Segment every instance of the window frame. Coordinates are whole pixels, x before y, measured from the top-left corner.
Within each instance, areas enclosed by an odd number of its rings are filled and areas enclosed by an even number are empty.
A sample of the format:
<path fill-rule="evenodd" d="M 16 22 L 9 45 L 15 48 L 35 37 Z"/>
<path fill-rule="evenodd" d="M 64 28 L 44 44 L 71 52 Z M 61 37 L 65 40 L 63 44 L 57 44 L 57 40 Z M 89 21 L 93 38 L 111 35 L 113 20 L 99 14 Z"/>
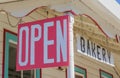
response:
<path fill-rule="evenodd" d="M 9 53 L 9 49 L 10 41 L 17 42 L 17 34 L 9 30 L 5 29 L 4 28 L 3 35 L 3 51 L 2 64 L 2 78 L 8 78 L 8 63 Z M 36 72 L 35 76 L 36 75 L 35 77 L 37 78 L 41 78 L 41 69 L 36 69 L 35 72 Z"/>
<path fill-rule="evenodd" d="M 77 65 L 74 65 L 74 72 L 76 72 L 75 69 L 75 67 L 79 67 L 77 68 L 84 70 L 86 74 L 85 73 L 86 78 L 87 78 L 87 69 Z M 68 73 L 67 75 L 68 67 L 66 70 L 66 78 L 68 78 Z M 78 71 L 77 73 L 79 73 Z M 81 74 L 81 73 L 80 72 L 80 74 Z M 83 73 L 83 75 L 84 75 L 84 74 Z"/>
<path fill-rule="evenodd" d="M 100 77 L 101 78 L 102 78 L 102 74 L 103 72 L 106 77 L 112 76 L 110 77 L 113 78 L 113 75 L 112 74 L 101 69 L 99 69 Z"/>
<path fill-rule="evenodd" d="M 86 78 L 87 78 L 87 69 L 84 68 L 80 66 L 76 65 L 75 66 L 74 70 L 75 72 L 79 73 Z M 75 69 L 76 68 L 77 66 L 77 69 Z M 82 72 L 83 71 L 85 72 Z M 80 73 L 81 72 L 83 73 Z"/>

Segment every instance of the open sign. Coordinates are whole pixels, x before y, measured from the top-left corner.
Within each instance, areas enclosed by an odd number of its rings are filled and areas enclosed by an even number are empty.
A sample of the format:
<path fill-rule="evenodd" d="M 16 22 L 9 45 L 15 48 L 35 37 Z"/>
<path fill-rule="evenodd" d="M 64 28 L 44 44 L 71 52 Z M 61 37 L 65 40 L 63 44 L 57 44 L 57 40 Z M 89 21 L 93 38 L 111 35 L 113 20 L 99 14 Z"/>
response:
<path fill-rule="evenodd" d="M 69 16 L 59 16 L 61 17 L 50 18 L 43 20 L 21 24 L 19 24 L 18 31 L 18 39 L 17 56 L 16 69 L 19 70 L 28 70 L 38 68 L 52 67 L 59 66 L 68 66 L 69 62 L 69 35 L 68 31 L 69 27 Z"/>

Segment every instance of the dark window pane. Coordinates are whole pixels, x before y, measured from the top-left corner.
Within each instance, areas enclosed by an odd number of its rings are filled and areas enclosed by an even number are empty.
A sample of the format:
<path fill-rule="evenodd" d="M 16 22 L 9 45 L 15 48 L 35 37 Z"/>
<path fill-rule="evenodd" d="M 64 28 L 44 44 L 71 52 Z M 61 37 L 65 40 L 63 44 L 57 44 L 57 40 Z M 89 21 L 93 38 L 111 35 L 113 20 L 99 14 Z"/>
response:
<path fill-rule="evenodd" d="M 8 71 L 8 74 L 9 78 L 20 78 L 20 74 L 21 76 L 20 71 L 16 71 L 16 49 L 12 44 L 9 48 L 9 57 L 8 55 L 9 59 L 9 64 L 8 62 L 9 66 L 8 69 L 9 67 Z"/>
<path fill-rule="evenodd" d="M 83 77 L 79 75 L 75 75 L 75 78 L 83 78 Z"/>
<path fill-rule="evenodd" d="M 26 70 L 28 71 L 23 71 L 23 78 L 34 78 L 34 71 L 30 71 Z"/>
<path fill-rule="evenodd" d="M 9 52 L 9 57 L 8 55 L 9 59 L 9 64 L 8 69 L 9 67 L 8 72 L 8 77 L 11 78 L 21 78 L 21 71 L 16 71 L 16 52 L 17 50 L 15 45 L 11 44 L 10 43 Z M 27 70 L 29 71 L 23 71 L 23 78 L 34 78 L 34 71 L 32 70 L 33 71 Z"/>

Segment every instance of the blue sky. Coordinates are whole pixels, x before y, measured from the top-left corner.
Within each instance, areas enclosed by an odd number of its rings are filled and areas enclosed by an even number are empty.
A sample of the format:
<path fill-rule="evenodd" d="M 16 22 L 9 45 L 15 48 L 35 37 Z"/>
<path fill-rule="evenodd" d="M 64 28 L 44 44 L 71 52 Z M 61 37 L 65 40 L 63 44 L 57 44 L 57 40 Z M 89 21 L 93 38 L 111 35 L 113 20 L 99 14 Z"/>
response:
<path fill-rule="evenodd" d="M 120 0 L 97 0 L 105 7 L 112 13 L 119 19 L 120 19 Z"/>
<path fill-rule="evenodd" d="M 120 0 L 116 0 L 117 1 L 120 5 Z"/>

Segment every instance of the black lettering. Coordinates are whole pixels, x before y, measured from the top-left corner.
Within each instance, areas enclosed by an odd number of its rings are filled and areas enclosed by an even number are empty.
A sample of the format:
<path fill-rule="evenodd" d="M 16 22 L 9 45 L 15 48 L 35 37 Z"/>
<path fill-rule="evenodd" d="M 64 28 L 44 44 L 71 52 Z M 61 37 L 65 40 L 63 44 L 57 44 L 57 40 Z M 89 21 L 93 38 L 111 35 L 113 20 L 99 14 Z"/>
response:
<path fill-rule="evenodd" d="M 95 43 L 90 42 L 92 43 L 91 44 L 92 56 L 96 58 L 95 49 Z"/>
<path fill-rule="evenodd" d="M 85 52 L 85 41 L 83 37 L 80 37 L 81 47 L 81 51 L 84 52 Z"/>
<path fill-rule="evenodd" d="M 106 62 L 106 58 L 105 55 L 106 57 L 106 52 L 104 48 L 102 48 L 102 52 L 103 60 L 104 61 Z"/>
<path fill-rule="evenodd" d="M 109 62 L 110 64 L 111 62 L 111 52 L 107 51 Z"/>
<path fill-rule="evenodd" d="M 100 55 L 100 51 L 99 53 L 100 46 L 97 45 L 97 57 L 100 61 L 101 60 Z"/>
<path fill-rule="evenodd" d="M 87 54 L 90 55 L 91 55 L 90 46 L 89 40 L 87 40 Z"/>

